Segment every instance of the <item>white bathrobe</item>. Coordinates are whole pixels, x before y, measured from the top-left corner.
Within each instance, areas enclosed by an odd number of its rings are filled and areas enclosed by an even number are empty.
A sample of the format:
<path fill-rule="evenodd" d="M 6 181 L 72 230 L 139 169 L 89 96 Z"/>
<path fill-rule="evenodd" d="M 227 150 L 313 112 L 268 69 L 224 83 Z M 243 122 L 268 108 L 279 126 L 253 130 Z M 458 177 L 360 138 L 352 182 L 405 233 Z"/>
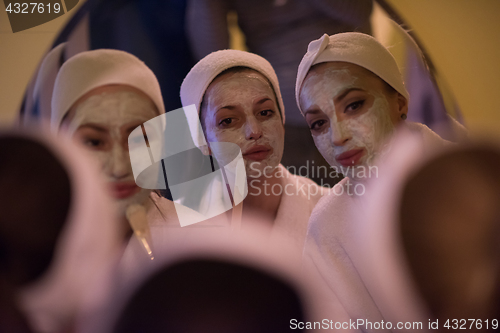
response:
<path fill-rule="evenodd" d="M 273 225 L 273 232 L 281 232 L 287 235 L 295 241 L 298 246 L 302 247 L 306 237 L 308 221 L 314 208 L 323 195 L 327 193 L 326 189 L 319 186 L 311 180 L 307 178 L 291 174 L 285 167 L 280 164 L 280 167 L 284 174 L 282 188 L 289 193 L 283 193 L 281 199 L 276 218 Z"/>
<path fill-rule="evenodd" d="M 364 195 L 357 196 L 352 186 L 357 183 L 346 177 L 341 182 L 319 201 L 311 216 L 304 252 L 305 257 L 315 266 L 339 299 L 345 309 L 350 315 L 352 319 L 362 319 L 374 322 L 379 322 L 384 319 L 372 298 L 358 272 L 355 256 L 359 243 L 356 238 L 357 227 L 353 216 L 364 209 Z M 442 139 L 423 124 L 406 122 L 405 129 L 418 134 L 424 145 L 435 146 L 443 146 L 451 143 Z M 369 190 L 365 180 L 363 180 L 365 189 Z M 359 189 L 357 193 L 363 193 Z M 345 188 L 342 192 L 340 187 Z M 385 330 L 375 330 L 380 332 Z"/>

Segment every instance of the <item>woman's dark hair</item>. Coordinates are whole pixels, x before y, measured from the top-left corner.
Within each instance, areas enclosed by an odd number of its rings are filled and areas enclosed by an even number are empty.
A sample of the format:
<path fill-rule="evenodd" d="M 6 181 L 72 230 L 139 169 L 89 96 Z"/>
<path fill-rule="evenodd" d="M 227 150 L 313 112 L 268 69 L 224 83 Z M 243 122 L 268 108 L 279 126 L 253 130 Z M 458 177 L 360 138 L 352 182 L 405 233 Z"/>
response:
<path fill-rule="evenodd" d="M 243 333 L 248 332 L 272 333 L 289 331 L 290 319 L 304 320 L 304 313 L 301 300 L 297 292 L 288 282 L 262 271 L 235 263 L 212 259 L 192 259 L 166 267 L 151 277 L 135 292 L 121 313 L 113 331 L 119 333 L 195 332 L 218 333 L 239 332 Z"/>
<path fill-rule="evenodd" d="M 71 200 L 71 189 L 69 177 L 65 169 L 52 152 L 43 145 L 30 139 L 12 136 L 5 136 L 0 139 L 0 199 L 2 210 L 0 217 L 0 274 L 14 286 L 20 286 L 38 279 L 48 268 L 53 258 L 55 246 L 66 221 Z"/>
<path fill-rule="evenodd" d="M 53 259 L 56 243 L 66 222 L 71 199 L 71 187 L 68 175 L 58 159 L 44 145 L 27 138 L 6 135 L 0 138 L 0 205 L 1 209 L 0 218 L 0 332 L 6 332 L 27 333 L 31 332 L 27 320 L 18 307 L 17 300 L 17 294 L 20 288 L 40 278 L 48 269 Z"/>
<path fill-rule="evenodd" d="M 439 156 L 425 165 L 408 180 L 402 193 L 400 211 L 400 224 L 402 240 L 411 273 L 417 286 L 431 313 L 436 319 L 457 318 L 493 318 L 500 314 L 500 208 L 500 173 L 500 155 L 496 149 L 485 146 L 464 149 Z M 482 267 L 481 276 L 474 276 L 476 284 L 488 285 L 484 280 L 483 275 L 494 290 L 488 293 L 487 297 L 481 296 L 470 305 L 471 277 L 468 272 L 477 272 L 478 267 Z M 474 290 L 476 297 L 482 293 L 478 290 Z M 492 272 L 483 272 L 485 266 Z M 479 262 L 482 266 L 476 266 Z"/>

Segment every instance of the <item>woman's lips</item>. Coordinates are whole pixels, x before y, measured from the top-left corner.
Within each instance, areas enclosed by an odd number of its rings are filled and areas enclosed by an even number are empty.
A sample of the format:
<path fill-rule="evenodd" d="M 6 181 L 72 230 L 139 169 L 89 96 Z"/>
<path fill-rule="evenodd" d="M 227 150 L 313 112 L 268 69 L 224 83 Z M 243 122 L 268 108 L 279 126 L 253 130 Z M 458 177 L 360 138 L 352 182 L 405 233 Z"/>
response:
<path fill-rule="evenodd" d="M 113 196 L 117 199 L 123 199 L 132 196 L 140 191 L 140 188 L 133 181 L 131 182 L 112 183 L 111 190 Z"/>
<path fill-rule="evenodd" d="M 244 158 L 249 159 L 255 161 L 259 161 L 259 162 L 265 159 L 270 155 L 272 151 L 271 147 L 261 145 L 257 145 L 252 147 L 244 152 L 243 155 Z"/>
<path fill-rule="evenodd" d="M 356 165 L 364 154 L 364 149 L 353 149 L 336 156 L 336 159 L 341 165 L 346 167 Z"/>

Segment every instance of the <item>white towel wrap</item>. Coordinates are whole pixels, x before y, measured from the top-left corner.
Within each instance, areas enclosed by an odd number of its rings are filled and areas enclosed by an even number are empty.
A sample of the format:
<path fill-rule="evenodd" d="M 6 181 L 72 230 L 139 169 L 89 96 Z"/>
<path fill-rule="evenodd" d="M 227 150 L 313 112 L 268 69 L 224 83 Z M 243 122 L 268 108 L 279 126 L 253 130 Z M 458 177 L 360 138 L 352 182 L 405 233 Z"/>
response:
<path fill-rule="evenodd" d="M 354 32 L 347 32 L 329 36 L 325 34 L 320 38 L 309 43 L 307 52 L 299 65 L 295 88 L 296 100 L 299 110 L 303 113 L 300 107 L 299 96 L 301 87 L 306 76 L 312 66 L 321 63 L 338 61 L 339 62 L 346 62 L 358 65 L 370 71 L 375 74 L 387 83 L 409 101 L 409 95 L 404 85 L 403 79 L 396 62 L 394 58 L 390 52 L 372 36 L 366 34 Z"/>

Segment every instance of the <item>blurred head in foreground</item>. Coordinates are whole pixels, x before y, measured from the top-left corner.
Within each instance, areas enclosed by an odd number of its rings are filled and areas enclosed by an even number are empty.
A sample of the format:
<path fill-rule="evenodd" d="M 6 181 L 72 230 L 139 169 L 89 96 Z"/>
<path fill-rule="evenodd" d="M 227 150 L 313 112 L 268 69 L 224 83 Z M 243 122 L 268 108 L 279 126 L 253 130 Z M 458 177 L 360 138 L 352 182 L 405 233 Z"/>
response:
<path fill-rule="evenodd" d="M 82 332 L 229 332 L 280 332 L 289 330 L 294 319 L 298 322 L 318 320 L 327 314 L 334 316 L 319 300 L 326 293 L 319 278 L 302 271 L 296 259 L 293 245 L 281 238 L 269 243 L 267 230 L 253 229 L 246 232 L 236 232 L 225 229 L 214 233 L 204 231 L 188 233 L 182 241 L 173 241 L 157 249 L 154 262 L 145 260 L 132 270 L 134 277 L 115 289 L 114 295 L 103 309 L 97 309 L 91 317 L 82 318 Z"/>
<path fill-rule="evenodd" d="M 363 269 L 365 281 L 377 304 L 388 321 L 423 321 L 424 329 L 428 328 L 428 319 L 439 320 L 439 329 L 443 331 L 446 320 L 451 326 L 453 319 L 473 318 L 482 320 L 482 324 L 473 323 L 473 328 L 492 331 L 495 325 L 492 319 L 497 319 L 500 312 L 500 209 L 498 205 L 500 198 L 500 148 L 494 143 L 471 143 L 443 150 L 434 150 L 424 145 L 417 138 L 400 136 L 395 148 L 381 170 L 388 179 L 375 182 L 367 199 L 368 210 L 364 220 L 359 226 L 361 250 L 358 255 L 366 255 Z M 488 329 L 484 322 L 489 319 Z"/>
<path fill-rule="evenodd" d="M 37 332 L 60 332 L 71 326 L 78 310 L 94 280 L 114 260 L 118 250 L 118 226 L 113 213 L 110 209 L 111 202 L 104 190 L 95 166 L 91 163 L 86 153 L 64 138 L 55 139 L 48 135 L 13 132 L 0 132 L 0 200 L 2 207 L 0 218 L 0 301 L 25 316 L 30 327 Z M 9 316 L 0 316 L 1 332 L 12 330 Z"/>
<path fill-rule="evenodd" d="M 498 318 L 500 310 L 500 151 L 496 147 L 476 145 L 438 156 L 409 179 L 404 189 L 400 213 L 402 239 L 409 263 L 418 288 L 427 302 L 430 311 L 435 317 L 443 320 L 457 318 Z"/>

